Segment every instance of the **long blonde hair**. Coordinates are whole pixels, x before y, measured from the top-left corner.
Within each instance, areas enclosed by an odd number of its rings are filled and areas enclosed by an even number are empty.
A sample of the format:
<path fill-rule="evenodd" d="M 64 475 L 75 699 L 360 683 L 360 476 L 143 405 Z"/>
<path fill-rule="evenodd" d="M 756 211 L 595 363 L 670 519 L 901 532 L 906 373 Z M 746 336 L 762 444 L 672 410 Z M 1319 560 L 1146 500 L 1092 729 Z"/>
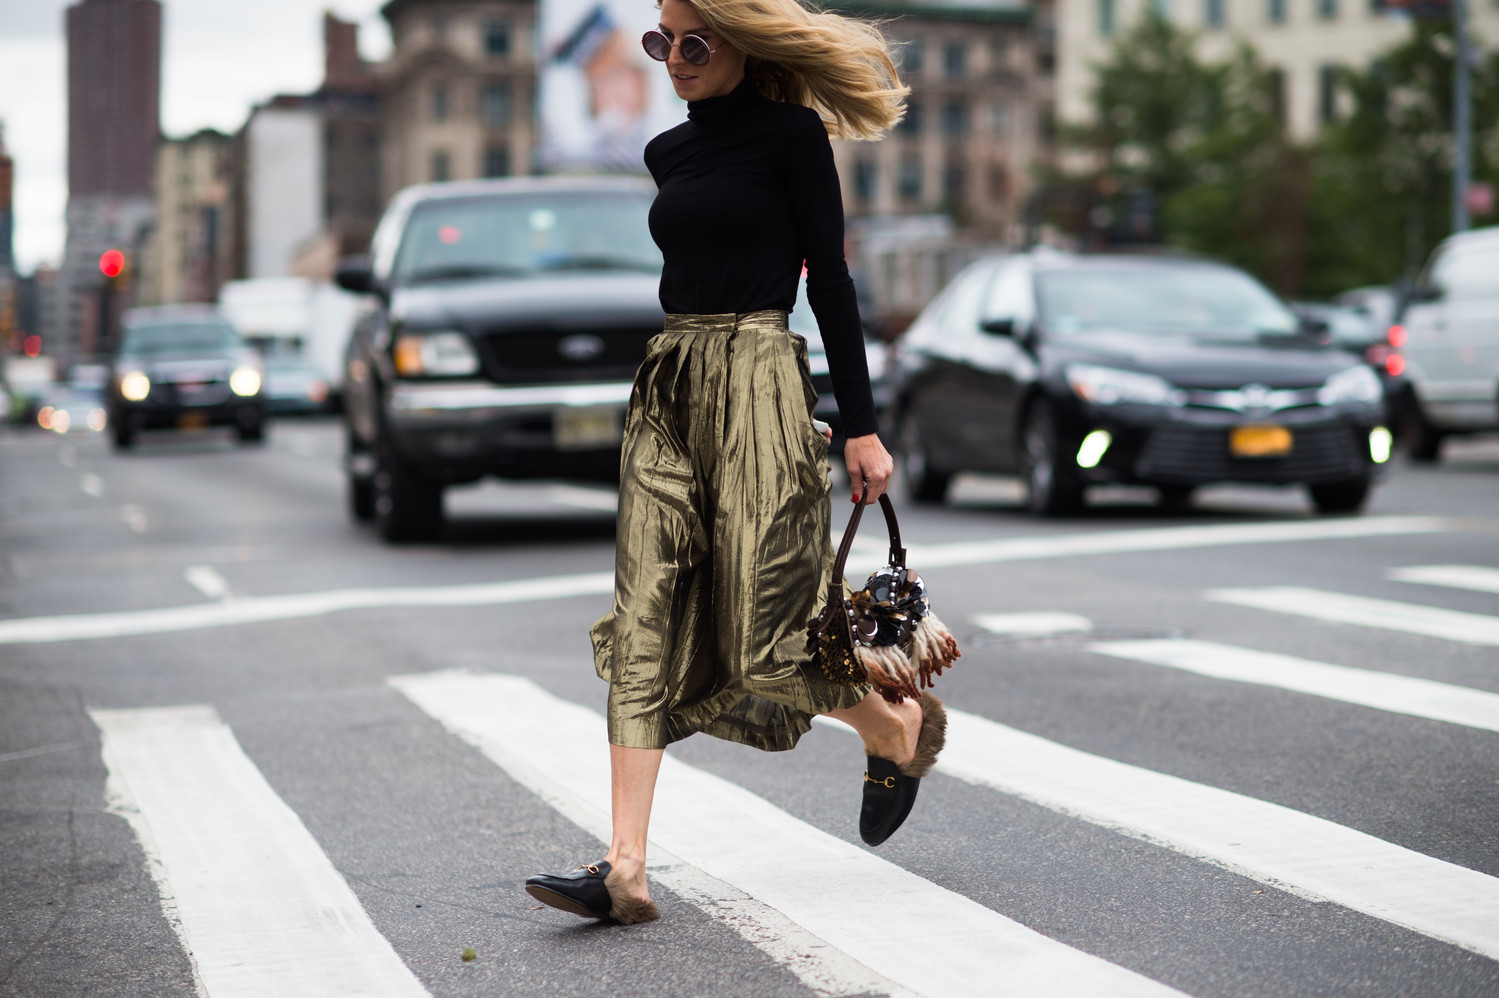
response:
<path fill-rule="evenodd" d="M 774 100 L 801 105 L 817 110 L 832 138 L 874 139 L 902 119 L 909 88 L 901 83 L 890 55 L 889 44 L 875 25 L 833 13 L 806 9 L 798 0 L 688 0 L 706 24 L 747 56 L 745 71 L 760 93 Z"/>

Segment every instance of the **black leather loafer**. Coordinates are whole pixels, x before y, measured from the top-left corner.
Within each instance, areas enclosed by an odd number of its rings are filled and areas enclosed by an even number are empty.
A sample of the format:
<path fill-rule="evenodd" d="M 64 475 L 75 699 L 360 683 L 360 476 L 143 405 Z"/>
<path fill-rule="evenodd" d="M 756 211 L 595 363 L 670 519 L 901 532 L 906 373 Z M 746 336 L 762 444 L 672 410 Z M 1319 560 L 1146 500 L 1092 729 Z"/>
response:
<path fill-rule="evenodd" d="M 604 860 L 563 875 L 542 874 L 530 877 L 525 881 L 525 890 L 533 898 L 547 905 L 584 917 L 606 919 L 610 917 L 612 902 L 605 880 L 612 866 Z"/>
<path fill-rule="evenodd" d="M 860 818 L 860 837 L 869 846 L 878 846 L 888 839 L 902 824 L 913 808 L 921 778 L 903 775 L 894 761 L 868 756 Z"/>

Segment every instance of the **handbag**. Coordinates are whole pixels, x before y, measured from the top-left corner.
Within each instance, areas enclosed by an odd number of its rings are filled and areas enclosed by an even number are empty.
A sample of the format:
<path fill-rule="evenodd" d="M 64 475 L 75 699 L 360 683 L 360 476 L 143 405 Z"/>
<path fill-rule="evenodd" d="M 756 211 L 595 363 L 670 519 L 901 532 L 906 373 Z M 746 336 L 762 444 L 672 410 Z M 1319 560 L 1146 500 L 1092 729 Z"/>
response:
<path fill-rule="evenodd" d="M 962 655 L 953 636 L 931 610 L 923 580 L 915 570 L 908 568 L 892 503 L 886 494 L 878 498 L 890 535 L 889 563 L 870 575 L 863 589 L 846 594 L 844 576 L 847 558 L 867 502 L 859 502 L 851 515 L 836 556 L 826 601 L 818 615 L 809 622 L 807 651 L 829 681 L 842 685 L 870 685 L 888 701 L 896 704 L 904 698 L 920 699 L 921 689 L 933 686 L 933 679 Z"/>

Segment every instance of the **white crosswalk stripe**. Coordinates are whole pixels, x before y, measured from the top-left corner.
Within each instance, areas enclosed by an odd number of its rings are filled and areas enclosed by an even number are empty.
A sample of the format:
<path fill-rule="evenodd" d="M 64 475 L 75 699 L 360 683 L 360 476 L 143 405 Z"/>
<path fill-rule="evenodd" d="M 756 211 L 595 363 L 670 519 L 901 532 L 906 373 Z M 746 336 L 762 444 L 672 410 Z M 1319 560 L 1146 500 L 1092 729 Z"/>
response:
<path fill-rule="evenodd" d="M 652 814 L 652 842 L 676 858 L 762 902 L 877 975 L 913 992 L 928 996 L 994 995 L 996 968 L 1003 968 L 1006 995 L 1167 995 L 1179 992 L 1103 960 L 1058 943 L 987 908 L 804 823 L 737 786 L 667 756 L 662 769 Z M 569 815 L 585 814 L 584 827 L 598 834 L 606 825 L 609 802 L 609 766 L 603 718 L 595 712 L 554 697 L 528 681 L 514 677 L 446 672 L 395 678 L 391 682 L 429 714 L 484 752 L 489 758 Z M 902 946 L 890 946 L 884 934 L 870 929 L 870 912 L 901 913 Z"/>
<path fill-rule="evenodd" d="M 1476 645 L 1499 646 L 1499 617 L 1296 586 L 1275 586 L 1260 588 L 1230 588 L 1209 590 L 1206 595 L 1209 600 L 1327 621 L 1407 633 Z"/>
<path fill-rule="evenodd" d="M 1386 574 L 1394 580 L 1482 592 L 1499 594 L 1499 568 L 1456 564 L 1448 565 L 1414 566 L 1390 569 Z"/>
<path fill-rule="evenodd" d="M 1237 682 L 1266 685 L 1393 712 L 1499 732 L 1499 694 L 1390 673 L 1354 668 L 1199 640 L 1152 639 L 1092 643 L 1091 651 L 1118 658 L 1150 663 Z"/>
<path fill-rule="evenodd" d="M 426 998 L 427 992 L 371 921 L 353 893 L 294 812 L 274 792 L 211 706 L 89 711 L 101 731 L 112 808 L 131 822 L 159 886 L 165 911 L 195 966 L 200 992 L 214 998 L 324 998 L 359 995 L 374 998 Z"/>

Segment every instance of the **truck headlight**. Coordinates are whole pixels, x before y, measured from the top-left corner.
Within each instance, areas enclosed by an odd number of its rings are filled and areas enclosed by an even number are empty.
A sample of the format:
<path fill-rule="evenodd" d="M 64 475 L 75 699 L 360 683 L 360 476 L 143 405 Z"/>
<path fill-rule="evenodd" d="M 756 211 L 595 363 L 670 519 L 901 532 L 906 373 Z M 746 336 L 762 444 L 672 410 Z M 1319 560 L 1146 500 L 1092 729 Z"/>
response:
<path fill-rule="evenodd" d="M 230 387 L 234 394 L 244 397 L 253 396 L 260 391 L 262 380 L 261 374 L 256 368 L 249 366 L 239 366 L 230 375 Z"/>
<path fill-rule="evenodd" d="M 394 346 L 394 363 L 397 373 L 403 376 L 453 376 L 473 374 L 479 370 L 479 359 L 467 336 L 459 331 L 438 331 L 423 333 L 408 333 L 397 337 Z"/>
<path fill-rule="evenodd" d="M 147 375 L 140 371 L 129 371 L 122 376 L 120 382 L 120 390 L 122 397 L 129 401 L 136 402 L 144 400 L 150 393 L 151 384 Z"/>
<path fill-rule="evenodd" d="M 1371 368 L 1361 364 L 1332 375 L 1317 393 L 1317 400 L 1321 405 L 1330 406 L 1345 402 L 1376 403 L 1381 400 L 1383 390 L 1380 380 Z"/>
<path fill-rule="evenodd" d="M 1181 401 L 1178 392 L 1165 379 L 1152 375 L 1080 363 L 1068 365 L 1065 370 L 1066 381 L 1078 396 L 1088 402 L 1104 406 L 1124 403 L 1159 405 L 1178 405 Z"/>

